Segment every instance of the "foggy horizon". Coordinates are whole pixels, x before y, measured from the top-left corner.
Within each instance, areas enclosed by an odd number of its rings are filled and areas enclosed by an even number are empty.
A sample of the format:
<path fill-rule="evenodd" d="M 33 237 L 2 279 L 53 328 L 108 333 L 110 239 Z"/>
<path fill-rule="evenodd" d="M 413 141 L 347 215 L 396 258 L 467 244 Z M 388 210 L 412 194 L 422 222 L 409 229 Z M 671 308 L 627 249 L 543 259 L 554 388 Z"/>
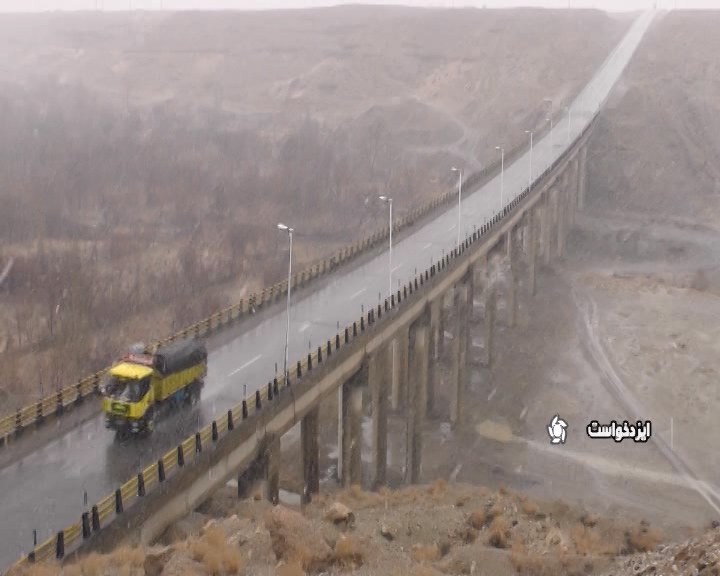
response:
<path fill-rule="evenodd" d="M 348 0 L 207 0 L 200 2 L 196 0 L 33 0 L 29 1 L 7 0 L 0 4 L 0 12 L 7 13 L 47 12 L 52 11 L 126 11 L 130 10 L 169 11 L 215 11 L 219 10 L 238 11 L 250 11 L 284 9 L 300 9 L 354 5 L 381 6 L 385 5 L 433 8 L 482 8 L 493 9 L 516 8 L 579 9 L 597 9 L 609 12 L 630 12 L 651 8 L 655 6 L 659 9 L 697 9 L 712 10 L 718 8 L 717 0 L 504 0 L 368 0 L 364 1 Z"/>

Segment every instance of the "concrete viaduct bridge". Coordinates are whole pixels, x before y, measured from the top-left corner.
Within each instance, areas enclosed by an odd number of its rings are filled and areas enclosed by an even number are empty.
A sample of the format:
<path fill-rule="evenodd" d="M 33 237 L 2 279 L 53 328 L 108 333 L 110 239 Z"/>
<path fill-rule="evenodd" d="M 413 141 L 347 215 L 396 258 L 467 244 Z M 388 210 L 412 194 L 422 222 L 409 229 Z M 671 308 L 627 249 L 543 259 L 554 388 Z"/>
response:
<path fill-rule="evenodd" d="M 361 425 L 364 395 L 369 395 L 372 412 L 372 444 L 371 473 L 373 488 L 386 483 L 389 410 L 401 410 L 407 420 L 405 481 L 418 482 L 423 451 L 422 425 L 433 405 L 438 378 L 436 359 L 444 352 L 451 356 L 449 420 L 456 425 L 463 421 L 463 400 L 468 381 L 469 315 L 474 299 L 484 299 L 485 363 L 492 364 L 498 293 L 493 270 L 499 260 L 510 270 L 505 296 L 508 324 L 515 324 L 519 298 L 534 296 L 537 264 L 564 254 L 566 236 L 585 200 L 586 145 L 599 112 L 652 21 L 654 12 L 641 14 L 553 130 L 520 154 L 499 174 L 462 199 L 463 239 L 457 246 L 457 204 L 411 232 L 392 247 L 398 289 L 388 294 L 388 254 L 379 254 L 345 273 L 337 272 L 324 285 L 294 301 L 291 316 L 294 327 L 289 350 L 303 350 L 308 340 L 317 344 L 292 365 L 287 378 L 272 377 L 272 366 L 284 352 L 285 310 L 272 308 L 251 327 L 231 340 L 222 336 L 210 355 L 207 392 L 197 422 L 172 422 L 157 429 L 152 445 L 133 454 L 118 452 L 109 444 L 98 449 L 104 431 L 94 434 L 100 417 L 96 414 L 58 419 L 45 442 L 18 440 L 0 463 L 0 532 L 0 565 L 10 565 L 22 551 L 20 564 L 51 558 L 63 558 L 84 546 L 102 549 L 120 538 L 149 544 L 172 523 L 185 516 L 231 479 L 238 478 L 239 487 L 258 469 L 270 500 L 279 501 L 280 437 L 300 423 L 305 501 L 319 490 L 318 408 L 322 400 L 336 393 L 339 401 L 338 474 L 345 487 L 362 480 Z M 446 328 L 455 335 L 450 342 L 445 341 Z M 237 374 L 250 386 L 238 385 Z M 497 192 L 505 190 L 502 206 Z M 142 471 L 128 479 L 133 469 Z M 18 413 L 18 425 L 26 417 Z"/>

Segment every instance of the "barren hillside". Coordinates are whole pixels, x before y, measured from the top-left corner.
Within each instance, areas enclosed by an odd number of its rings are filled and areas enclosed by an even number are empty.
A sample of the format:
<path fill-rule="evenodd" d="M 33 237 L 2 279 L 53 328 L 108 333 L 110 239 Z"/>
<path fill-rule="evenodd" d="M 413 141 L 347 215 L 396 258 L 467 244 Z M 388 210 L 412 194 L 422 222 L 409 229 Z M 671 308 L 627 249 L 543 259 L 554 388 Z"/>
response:
<path fill-rule="evenodd" d="M 592 194 L 589 198 L 590 208 L 638 213 L 666 218 L 694 219 L 716 227 L 720 206 L 720 76 L 720 61 L 717 56 L 720 46 L 720 13 L 691 11 L 670 13 L 657 19 L 628 68 L 623 80 L 611 96 L 592 146 L 590 168 Z"/>
<path fill-rule="evenodd" d="M 131 341 L 157 339 L 283 277 L 288 252 L 274 224 L 289 221 L 298 231 L 295 258 L 301 266 L 385 223 L 383 206 L 370 200 L 392 189 L 399 215 L 454 183 L 449 167 L 458 163 L 469 171 L 494 159 L 496 144 L 512 145 L 524 138 L 524 129 L 541 126 L 552 97 L 556 109 L 584 83 L 626 29 L 629 22 L 594 11 L 505 11 L 346 7 L 330 9 L 257 13 L 98 14 L 0 15 L 0 32 L 5 48 L 0 56 L 0 268 L 12 257 L 16 262 L 0 290 L 0 364 L 5 373 L 2 410 L 13 410 L 30 398 L 65 385 L 93 369 L 102 368 Z"/>

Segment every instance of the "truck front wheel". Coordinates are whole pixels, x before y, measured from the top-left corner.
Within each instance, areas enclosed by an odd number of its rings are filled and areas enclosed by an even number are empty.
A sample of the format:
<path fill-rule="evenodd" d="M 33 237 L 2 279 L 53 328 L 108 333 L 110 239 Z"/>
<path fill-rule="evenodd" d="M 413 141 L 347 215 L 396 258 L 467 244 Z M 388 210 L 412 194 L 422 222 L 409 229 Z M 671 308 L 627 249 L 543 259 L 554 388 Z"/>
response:
<path fill-rule="evenodd" d="M 151 435 L 154 431 L 155 427 L 155 413 L 153 408 L 150 408 L 147 412 L 145 418 L 145 431 L 147 435 Z"/>

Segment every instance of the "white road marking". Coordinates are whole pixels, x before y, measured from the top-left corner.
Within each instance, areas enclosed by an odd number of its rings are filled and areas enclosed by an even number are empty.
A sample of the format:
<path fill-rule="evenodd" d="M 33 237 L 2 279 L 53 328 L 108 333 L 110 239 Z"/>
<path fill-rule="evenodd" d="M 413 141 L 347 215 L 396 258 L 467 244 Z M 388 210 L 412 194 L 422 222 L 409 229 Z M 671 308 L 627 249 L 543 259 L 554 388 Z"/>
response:
<path fill-rule="evenodd" d="M 528 408 L 526 407 L 525 406 L 521 412 L 520 417 L 521 421 L 526 416 Z"/>
<path fill-rule="evenodd" d="M 423 250 L 426 250 L 432 246 L 432 243 L 430 243 L 426 244 L 423 248 Z"/>
<path fill-rule="evenodd" d="M 367 290 L 367 288 L 363 288 L 351 296 L 351 299 L 354 299 L 363 293 Z"/>
<path fill-rule="evenodd" d="M 456 225 L 451 226 L 448 230 L 449 231 L 451 231 L 455 229 L 456 227 Z"/>
<path fill-rule="evenodd" d="M 301 333 L 307 330 L 311 325 L 311 323 L 309 322 L 305 322 L 299 329 L 298 331 Z"/>
<path fill-rule="evenodd" d="M 229 374 L 231 376 L 246 368 L 258 360 L 263 356 L 261 355 L 257 355 L 257 356 L 253 358 L 233 371 Z"/>
<path fill-rule="evenodd" d="M 403 266 L 404 265 L 400 264 L 398 265 L 392 269 L 392 272 L 394 272 L 399 269 L 399 268 Z"/>
<path fill-rule="evenodd" d="M 488 397 L 488 401 L 490 401 L 494 396 L 497 390 L 497 388 L 494 388 L 491 393 L 490 393 Z"/>

